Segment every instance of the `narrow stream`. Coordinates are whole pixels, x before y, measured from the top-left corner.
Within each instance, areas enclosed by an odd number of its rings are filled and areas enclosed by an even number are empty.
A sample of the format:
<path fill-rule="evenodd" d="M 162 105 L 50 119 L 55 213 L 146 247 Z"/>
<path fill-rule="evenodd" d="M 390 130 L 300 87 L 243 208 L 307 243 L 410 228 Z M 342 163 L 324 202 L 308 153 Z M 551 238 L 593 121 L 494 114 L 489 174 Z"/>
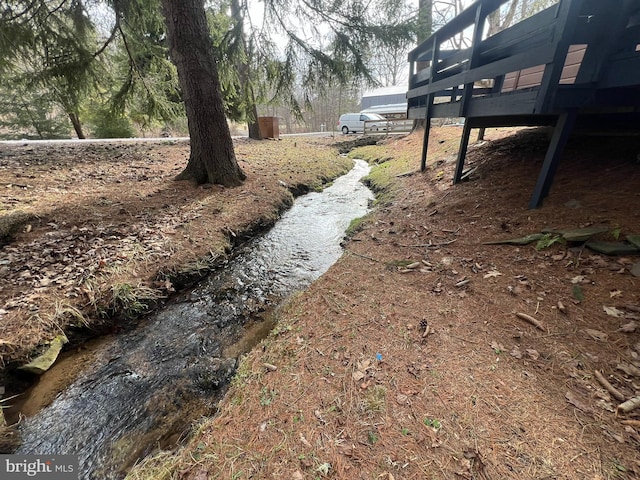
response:
<path fill-rule="evenodd" d="M 79 375 L 75 382 L 39 413 L 25 420 L 20 427 L 23 443 L 17 454 L 74 454 L 80 457 L 80 479 L 119 479 L 138 460 L 157 448 L 171 448 L 200 418 L 214 413 L 218 402 L 235 370 L 237 358 L 266 336 L 272 324 L 268 313 L 288 295 L 307 286 L 329 268 L 342 254 L 340 243 L 351 220 L 366 214 L 372 194 L 359 180 L 370 170 L 365 162 L 357 160 L 353 169 L 320 193 L 311 193 L 299 198 L 266 235 L 249 243 L 238 256 L 191 291 L 184 293 L 162 311 L 152 316 L 132 332 L 119 335 L 97 347 L 93 364 Z"/>

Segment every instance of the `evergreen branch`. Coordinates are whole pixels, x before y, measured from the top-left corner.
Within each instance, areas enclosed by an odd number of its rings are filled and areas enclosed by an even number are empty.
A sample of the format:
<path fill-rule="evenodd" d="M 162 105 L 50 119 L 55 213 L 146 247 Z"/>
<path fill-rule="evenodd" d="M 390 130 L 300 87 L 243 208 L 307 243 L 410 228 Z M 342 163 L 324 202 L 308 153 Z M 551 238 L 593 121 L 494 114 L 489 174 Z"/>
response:
<path fill-rule="evenodd" d="M 33 9 L 36 3 L 38 3 L 38 0 L 33 0 L 23 11 L 16 14 L 3 20 L 3 21 L 7 22 L 11 22 L 16 20 L 20 18 L 25 15 Z M 30 20 L 34 17 L 32 17 L 26 21 L 32 21 Z M 10 9 L 8 11 L 12 13 Z"/>
<path fill-rule="evenodd" d="M 62 7 L 66 4 L 68 0 L 62 0 L 60 4 L 52 10 L 47 10 L 47 14 L 44 20 L 45 20 L 45 24 L 48 19 L 63 8 Z"/>
<path fill-rule="evenodd" d="M 116 21 L 116 27 L 120 33 L 122 38 L 125 49 L 129 58 L 132 71 L 136 73 L 144 88 L 151 97 L 153 97 L 151 90 L 147 84 L 146 85 L 145 79 L 136 63 L 135 59 L 131 50 L 129 46 L 125 32 L 123 30 L 119 21 Z"/>
<path fill-rule="evenodd" d="M 116 20 L 116 25 L 112 30 L 110 35 L 106 41 L 104 43 L 97 51 L 92 54 L 93 58 L 96 58 L 101 55 L 115 38 L 116 37 L 116 33 L 119 31 L 117 27 L 118 23 L 119 23 L 117 19 Z"/>

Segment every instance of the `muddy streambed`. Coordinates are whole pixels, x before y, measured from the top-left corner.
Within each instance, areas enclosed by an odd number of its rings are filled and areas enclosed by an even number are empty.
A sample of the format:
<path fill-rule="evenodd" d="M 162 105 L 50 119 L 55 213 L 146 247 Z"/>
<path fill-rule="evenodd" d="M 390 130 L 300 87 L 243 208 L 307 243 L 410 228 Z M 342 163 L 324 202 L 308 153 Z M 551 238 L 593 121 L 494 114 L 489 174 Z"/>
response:
<path fill-rule="evenodd" d="M 267 335 L 273 324 L 270 313 L 288 295 L 307 286 L 329 268 L 342 254 L 340 243 L 351 220 L 366 214 L 372 194 L 359 180 L 368 173 L 368 164 L 357 160 L 354 168 L 320 193 L 311 193 L 299 198 L 267 234 L 248 243 L 238 255 L 192 290 L 181 294 L 168 306 L 148 319 L 136 329 L 96 343 L 91 352 L 91 360 L 72 384 L 62 392 L 46 407 L 22 422 L 20 429 L 23 442 L 17 453 L 30 454 L 77 454 L 79 458 L 82 479 L 103 479 L 122 478 L 133 463 L 157 448 L 172 448 L 201 417 L 215 413 L 216 405 L 234 372 L 239 357 Z M 56 366 L 44 375 L 55 375 Z"/>

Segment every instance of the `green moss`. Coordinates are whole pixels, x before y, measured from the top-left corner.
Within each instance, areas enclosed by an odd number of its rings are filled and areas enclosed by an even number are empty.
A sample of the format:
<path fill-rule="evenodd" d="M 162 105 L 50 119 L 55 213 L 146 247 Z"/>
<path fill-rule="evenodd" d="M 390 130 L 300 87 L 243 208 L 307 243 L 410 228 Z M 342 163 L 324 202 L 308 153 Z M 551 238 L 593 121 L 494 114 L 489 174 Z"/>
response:
<path fill-rule="evenodd" d="M 361 230 L 364 223 L 366 223 L 367 217 L 368 216 L 363 216 L 365 217 L 361 217 L 353 219 L 350 223 L 345 232 L 345 236 L 348 238 L 352 236 L 356 233 Z"/>

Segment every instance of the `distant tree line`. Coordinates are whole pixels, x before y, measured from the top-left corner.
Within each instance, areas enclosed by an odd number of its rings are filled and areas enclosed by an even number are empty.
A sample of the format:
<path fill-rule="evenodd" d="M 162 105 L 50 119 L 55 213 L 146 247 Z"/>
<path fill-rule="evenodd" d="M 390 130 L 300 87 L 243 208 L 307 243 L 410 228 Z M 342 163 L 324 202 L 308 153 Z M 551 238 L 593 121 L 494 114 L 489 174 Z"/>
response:
<path fill-rule="evenodd" d="M 462 7 L 461 0 L 419 0 L 418 5 L 408 0 L 345 0 L 340 2 L 316 0 L 206 0 L 6 0 L 0 7 L 0 135 L 14 131 L 44 138 L 66 137 L 72 127 L 75 136 L 123 137 L 160 129 L 187 129 L 192 142 L 189 163 L 179 178 L 230 185 L 240 184 L 244 178 L 235 161 L 227 120 L 247 123 L 250 137 L 261 138 L 257 123 L 258 110 L 285 109 L 284 119 L 287 127 L 306 118 L 317 124 L 316 112 L 324 110 L 333 121 L 347 105 L 351 109 L 358 92 L 367 87 L 402 83 L 407 51 L 431 28 L 433 15 L 447 6 Z M 255 5 L 263 7 L 256 19 Z"/>
<path fill-rule="evenodd" d="M 166 24 L 161 0 L 19 0 L 4 2 L 0 9 L 0 135 L 17 134 L 46 138 L 68 137 L 72 130 L 79 139 L 88 136 L 112 137 L 166 131 L 185 131 L 186 123 L 177 71 L 169 55 Z M 310 114 L 316 102 L 322 104 L 336 97 L 338 92 L 353 94 L 364 86 L 395 84 L 406 61 L 406 52 L 415 42 L 415 8 L 406 0 L 332 2 L 275 0 L 262 2 L 242 0 L 203 1 L 211 43 L 217 63 L 225 115 L 231 121 L 248 123 L 250 132 L 255 129 L 256 106 L 289 108 L 292 120 L 300 121 Z"/>

